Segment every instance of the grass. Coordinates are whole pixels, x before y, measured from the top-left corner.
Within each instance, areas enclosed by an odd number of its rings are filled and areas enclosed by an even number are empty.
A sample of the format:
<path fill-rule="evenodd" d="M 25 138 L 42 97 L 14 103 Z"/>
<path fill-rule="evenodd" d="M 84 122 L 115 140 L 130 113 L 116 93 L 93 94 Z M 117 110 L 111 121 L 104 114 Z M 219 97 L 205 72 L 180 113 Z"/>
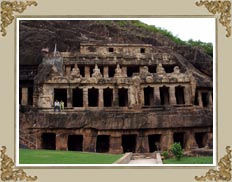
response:
<path fill-rule="evenodd" d="M 204 157 L 182 157 L 179 161 L 174 158 L 168 159 L 163 160 L 163 163 L 166 164 L 212 164 L 213 162 L 213 157 L 211 156 L 208 156 Z"/>
<path fill-rule="evenodd" d="M 65 151 L 45 150 L 38 150 L 20 149 L 19 152 L 19 163 L 22 164 L 111 164 L 123 156 L 120 154 L 113 154 L 93 153 L 82 152 L 70 151 Z"/>

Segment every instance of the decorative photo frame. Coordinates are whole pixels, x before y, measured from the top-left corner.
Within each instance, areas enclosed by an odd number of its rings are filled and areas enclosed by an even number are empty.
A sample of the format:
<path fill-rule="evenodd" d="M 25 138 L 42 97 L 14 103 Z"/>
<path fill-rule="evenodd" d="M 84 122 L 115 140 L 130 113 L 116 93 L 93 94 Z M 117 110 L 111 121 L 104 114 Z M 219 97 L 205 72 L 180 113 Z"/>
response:
<path fill-rule="evenodd" d="M 220 117 L 229 113 L 227 109 L 223 110 L 226 106 L 218 103 L 218 112 L 222 110 L 222 113 L 218 113 L 218 127 L 219 125 L 218 134 L 218 156 L 220 160 L 217 167 L 215 169 L 211 169 L 203 176 L 194 178 L 198 181 L 207 180 L 221 180 L 230 181 L 231 177 L 231 151 L 229 145 L 231 143 L 225 144 L 222 143 L 227 142 L 229 140 L 225 140 L 221 143 L 220 135 L 223 130 L 228 131 L 224 128 L 229 126 L 228 122 L 221 123 L 220 119 L 222 119 L 226 116 Z M 212 2 L 205 1 L 201 1 L 195 4 L 198 6 L 205 5 L 208 10 L 214 14 L 219 13 L 219 15 L 215 15 L 219 22 L 217 25 L 218 32 L 217 33 L 218 39 L 222 37 L 222 41 L 226 42 L 226 45 L 231 45 L 231 30 L 230 21 L 231 1 L 210 1 Z M 25 10 L 27 6 L 36 5 L 38 4 L 34 1 L 27 1 L 24 5 L 24 2 L 17 3 L 16 1 L 8 4 L 6 0 L 1 3 L 1 31 L 3 36 L 6 36 L 7 28 L 14 25 L 10 25 L 14 20 L 13 12 L 17 12 L 21 13 Z M 6 155 L 6 147 L 2 147 L 1 152 L 1 178 L 3 181 L 10 180 L 24 180 L 33 181 L 38 178 L 29 176 L 21 169 L 14 169 L 14 163 L 12 159 Z M 224 50 L 225 56 L 221 56 L 221 53 L 218 53 L 218 59 L 229 59 L 230 52 L 222 46 L 222 43 L 218 40 L 218 45 L 217 52 L 220 50 Z M 226 146 L 226 154 L 221 159 L 219 155 L 225 153 L 221 147 L 222 145 Z M 223 38 L 224 35 L 222 30 L 221 23 L 226 29 L 226 35 L 227 39 Z M 220 78 L 223 77 L 223 73 L 218 72 L 218 76 L 219 90 L 220 88 Z M 218 101 L 222 97 L 221 103 L 226 100 L 223 96 L 219 94 Z M 107 176 L 109 177 L 122 170 L 123 169 L 114 169 L 117 171 Z M 203 172 L 207 169 L 196 169 L 195 172 Z M 189 175 L 183 179 L 192 180 Z M 2 43 L 9 41 L 10 40 L 6 38 Z M 7 107 L 5 108 L 12 111 L 12 107 Z M 99 175 L 97 171 L 93 172 L 99 177 L 100 172 Z M 223 62 L 225 64 L 219 63 L 222 67 L 227 64 Z M 14 133 L 10 135 L 15 135 L 13 130 L 8 133 Z M 163 178 L 162 174 L 157 177 L 159 178 Z M 1 45 L 0 49 L 6 50 Z M 151 170 L 163 170 L 161 169 L 148 169 Z M 75 170 L 71 169 L 73 170 L 66 169 L 70 172 Z M 199 175 L 194 172 L 194 176 Z M 4 142 L 8 146 L 6 142 L 2 141 L 4 146 Z M 12 28 L 11 30 L 10 35 L 12 35 Z M 13 83 L 14 79 L 9 82 Z M 186 7 L 190 7 L 189 3 Z M 193 10 L 192 14 L 196 14 L 193 12 L 196 10 Z M 28 170 L 33 172 L 33 169 Z M 11 126 L 15 124 L 12 122 Z M 45 180 L 46 176 L 42 178 Z M 12 106 L 13 102 L 9 105 Z M 177 170 L 183 170 L 181 169 L 174 169 Z M 166 14 L 170 14 L 167 11 Z M 205 11 L 203 14 L 207 14 Z M 8 116 L 6 120 L 10 118 Z M 14 143 L 12 139 L 11 143 Z M 11 70 L 11 75 L 13 72 Z M 2 40 L 5 38 L 1 38 Z M 228 93 L 227 91 L 225 95 Z M 165 180 L 167 179 L 165 176 Z M 6 116 L 5 114 L 2 115 Z M 4 134 L 4 132 L 1 133 Z M 227 134 L 230 135 L 230 133 Z"/>

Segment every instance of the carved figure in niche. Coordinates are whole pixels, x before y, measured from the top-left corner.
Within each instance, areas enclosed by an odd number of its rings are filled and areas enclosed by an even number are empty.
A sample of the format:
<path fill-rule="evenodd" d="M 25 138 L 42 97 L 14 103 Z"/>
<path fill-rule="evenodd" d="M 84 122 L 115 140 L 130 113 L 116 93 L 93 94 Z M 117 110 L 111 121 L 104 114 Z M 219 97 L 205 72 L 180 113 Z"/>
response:
<path fill-rule="evenodd" d="M 68 66 L 65 68 L 66 76 L 70 76 L 71 72 L 71 66 Z"/>
<path fill-rule="evenodd" d="M 141 90 L 140 86 L 141 80 L 139 76 L 134 76 L 132 77 L 133 85 L 131 91 L 131 101 L 132 105 L 135 104 L 139 104 L 140 102 L 140 88 Z"/>
<path fill-rule="evenodd" d="M 122 69 L 120 68 L 119 64 L 117 64 L 117 68 L 116 66 L 114 77 L 123 77 L 122 73 Z"/>
<path fill-rule="evenodd" d="M 80 78 L 81 77 L 80 73 L 80 69 L 79 69 L 77 64 L 75 64 L 74 67 L 71 72 L 71 76 L 74 78 Z"/>
<path fill-rule="evenodd" d="M 141 78 L 146 78 L 148 76 L 152 76 L 152 75 L 149 71 L 148 66 L 145 66 L 141 69 L 140 74 Z"/>
<path fill-rule="evenodd" d="M 102 78 L 102 74 L 101 74 L 100 70 L 96 64 L 95 67 L 93 70 L 92 77 L 98 78 Z"/>
<path fill-rule="evenodd" d="M 161 74 L 165 74 L 166 73 L 161 63 L 160 62 L 157 66 L 156 71 L 156 73 Z"/>
<path fill-rule="evenodd" d="M 179 66 L 175 66 L 173 70 L 174 73 L 176 74 L 180 74 L 180 71 Z"/>

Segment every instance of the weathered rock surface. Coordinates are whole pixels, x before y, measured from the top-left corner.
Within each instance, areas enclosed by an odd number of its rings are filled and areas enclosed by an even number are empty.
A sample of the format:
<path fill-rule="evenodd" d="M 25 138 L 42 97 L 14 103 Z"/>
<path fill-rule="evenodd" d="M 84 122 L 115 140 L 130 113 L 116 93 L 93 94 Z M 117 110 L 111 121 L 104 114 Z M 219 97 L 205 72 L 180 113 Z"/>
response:
<path fill-rule="evenodd" d="M 198 48 L 193 48 L 184 46 L 179 46 L 177 45 L 165 36 L 159 33 L 155 33 L 129 23 L 121 26 L 113 21 L 83 21 L 78 20 L 74 21 L 20 21 L 20 34 L 19 38 L 20 42 L 19 48 L 20 58 L 20 64 L 25 65 L 32 64 L 37 65 L 42 62 L 41 48 L 48 47 L 52 52 L 54 49 L 54 45 L 57 44 L 58 51 L 65 52 L 72 52 L 79 51 L 81 42 L 114 43 L 134 43 L 151 44 L 156 47 L 154 51 L 159 52 L 170 52 L 170 49 L 186 58 L 193 65 L 202 72 L 212 77 L 212 58 Z"/>
<path fill-rule="evenodd" d="M 156 111 L 137 112 L 139 113 L 132 112 L 108 111 L 102 110 L 97 112 L 93 111 L 65 112 L 56 112 L 54 115 L 54 112 L 47 113 L 47 112 L 39 113 L 41 112 L 32 112 L 20 113 L 20 123 L 23 127 L 36 129 L 37 128 L 65 129 L 86 128 L 92 128 L 100 130 L 125 130 L 140 129 L 160 128 L 158 129 L 167 128 L 197 127 L 205 127 L 212 126 L 212 112 L 207 109 L 202 109 L 198 110 L 194 110 L 190 112 L 182 111 L 162 111 L 154 112 Z"/>

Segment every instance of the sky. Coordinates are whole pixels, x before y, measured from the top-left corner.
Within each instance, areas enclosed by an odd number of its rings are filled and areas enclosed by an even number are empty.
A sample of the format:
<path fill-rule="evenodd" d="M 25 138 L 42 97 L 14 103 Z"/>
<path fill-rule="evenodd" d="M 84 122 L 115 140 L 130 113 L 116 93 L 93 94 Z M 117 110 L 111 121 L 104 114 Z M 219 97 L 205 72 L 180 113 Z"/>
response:
<path fill-rule="evenodd" d="M 209 42 L 214 43 L 215 41 L 215 29 L 216 31 L 215 23 L 215 19 L 213 18 L 145 18 L 139 20 L 150 25 L 154 25 L 157 27 L 163 28 L 171 32 L 174 36 L 178 36 L 181 39 L 185 41 L 192 39 L 196 41 L 199 40 L 207 43 Z"/>

